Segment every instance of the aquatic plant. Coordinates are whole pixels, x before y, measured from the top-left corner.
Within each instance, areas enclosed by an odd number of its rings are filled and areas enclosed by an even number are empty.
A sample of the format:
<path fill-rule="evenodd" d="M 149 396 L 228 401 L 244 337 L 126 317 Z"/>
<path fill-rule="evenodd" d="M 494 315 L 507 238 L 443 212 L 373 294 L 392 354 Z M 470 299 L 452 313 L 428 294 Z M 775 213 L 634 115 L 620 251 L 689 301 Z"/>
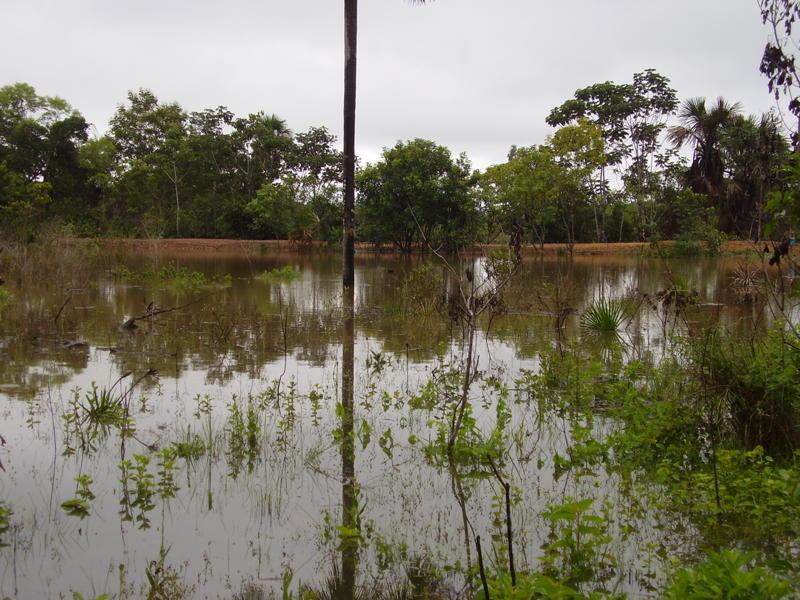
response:
<path fill-rule="evenodd" d="M 62 509 L 70 516 L 78 517 L 82 519 L 90 515 L 91 508 L 91 501 L 95 499 L 95 495 L 90 491 L 90 486 L 93 482 L 92 478 L 86 474 L 81 474 L 76 479 L 76 494 L 74 498 L 64 501 L 61 505 Z"/>
<path fill-rule="evenodd" d="M 740 263 L 737 267 L 735 272 L 730 278 L 730 286 L 732 290 L 742 302 L 749 303 L 754 303 L 764 298 L 766 292 L 763 272 L 753 265 L 746 263 Z"/>
<path fill-rule="evenodd" d="M 234 396 L 228 406 L 228 417 L 225 427 L 227 445 L 226 456 L 229 468 L 229 474 L 233 479 L 237 478 L 241 470 L 242 464 L 246 459 L 248 472 L 252 472 L 261 451 L 261 427 L 256 404 L 251 397 L 248 401 L 244 412 L 236 396 Z"/>
<path fill-rule="evenodd" d="M 286 266 L 265 271 L 256 276 L 255 278 L 261 281 L 268 283 L 290 282 L 300 277 L 302 273 L 291 265 L 284 265 Z"/>
<path fill-rule="evenodd" d="M 608 550 L 611 539 L 608 533 L 607 506 L 600 515 L 590 512 L 594 501 L 590 498 L 577 500 L 567 497 L 563 503 L 549 506 L 542 516 L 550 523 L 550 531 L 547 540 L 542 546 L 544 553 L 541 559 L 541 569 L 543 573 L 568 585 L 577 587 L 590 583 L 601 588 L 614 574 L 615 560 Z"/>
<path fill-rule="evenodd" d="M 13 512 L 9 507 L 7 503 L 3 501 L 0 501 L 0 549 L 8 545 L 4 538 L 10 529 L 11 525 L 10 523 Z"/>
<path fill-rule="evenodd" d="M 91 382 L 91 389 L 85 392 L 82 400 L 80 388 L 74 388 L 67 404 L 67 408 L 62 415 L 65 432 L 63 455 L 71 455 L 78 449 L 84 452 L 94 451 L 96 442 L 105 438 L 112 429 L 119 429 L 128 434 L 132 429 L 132 425 L 129 421 L 123 397 L 112 388 L 98 388 L 95 382 Z"/>
<path fill-rule="evenodd" d="M 125 281 L 138 285 L 169 289 L 176 292 L 192 291 L 206 287 L 229 287 L 233 281 L 230 273 L 207 278 L 205 274 L 179 265 L 175 261 L 159 267 L 157 264 L 152 264 L 142 269 L 136 270 L 131 270 L 125 267 L 119 269 L 119 276 Z"/>
<path fill-rule="evenodd" d="M 146 600 L 181 600 L 185 598 L 189 598 L 192 590 L 184 583 L 180 574 L 172 567 L 165 562 L 169 549 L 162 546 L 159 551 L 159 558 L 149 562 L 145 572 L 148 586 Z"/>
<path fill-rule="evenodd" d="M 691 355 L 703 374 L 705 387 L 722 402 L 729 417 L 729 422 L 740 441 L 748 449 L 763 445 L 768 454 L 775 456 L 791 452 L 800 446 L 800 340 L 792 333 L 776 328 L 761 338 L 744 344 L 738 337 L 714 329 L 690 343 Z"/>
<path fill-rule="evenodd" d="M 133 461 L 126 459 L 122 461 L 119 466 L 121 475 L 122 493 L 120 513 L 123 521 L 135 521 L 139 529 L 148 529 L 150 525 L 148 513 L 155 508 L 154 497 L 156 492 L 155 477 L 147 470 L 151 460 L 147 455 L 133 454 Z M 132 495 L 129 489 L 131 483 L 133 487 Z M 133 514 L 133 509 L 137 509 L 137 515 Z"/>
<path fill-rule="evenodd" d="M 415 315 L 432 315 L 441 308 L 443 301 L 442 287 L 443 285 L 441 269 L 428 261 L 413 268 L 405 277 L 402 284 L 402 293 L 401 297 L 404 302 L 402 309 L 405 313 Z"/>
<path fill-rule="evenodd" d="M 182 440 L 172 442 L 171 447 L 176 457 L 189 461 L 198 459 L 206 453 L 207 447 L 206 442 L 198 435 L 192 432 L 191 427 L 188 425 Z"/>
<path fill-rule="evenodd" d="M 8 289 L 4 287 L 0 287 L 0 312 L 8 305 L 13 301 L 13 295 Z"/>
<path fill-rule="evenodd" d="M 620 299 L 603 297 L 595 300 L 583 313 L 580 319 L 582 327 L 586 330 L 601 334 L 616 333 L 624 326 L 628 311 L 627 305 L 625 301 Z"/>

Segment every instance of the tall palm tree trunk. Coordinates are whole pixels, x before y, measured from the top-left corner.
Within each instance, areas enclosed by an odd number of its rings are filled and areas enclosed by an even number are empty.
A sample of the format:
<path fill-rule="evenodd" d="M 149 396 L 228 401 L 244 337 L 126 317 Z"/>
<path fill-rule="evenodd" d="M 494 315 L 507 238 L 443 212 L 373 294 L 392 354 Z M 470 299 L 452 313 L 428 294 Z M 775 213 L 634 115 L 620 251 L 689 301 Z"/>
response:
<path fill-rule="evenodd" d="M 345 70 L 344 93 L 344 200 L 343 223 L 343 286 L 350 287 L 354 285 L 354 251 L 355 231 L 354 227 L 355 175 L 355 121 L 356 99 L 356 67 L 357 45 L 357 0 L 345 0 Z"/>

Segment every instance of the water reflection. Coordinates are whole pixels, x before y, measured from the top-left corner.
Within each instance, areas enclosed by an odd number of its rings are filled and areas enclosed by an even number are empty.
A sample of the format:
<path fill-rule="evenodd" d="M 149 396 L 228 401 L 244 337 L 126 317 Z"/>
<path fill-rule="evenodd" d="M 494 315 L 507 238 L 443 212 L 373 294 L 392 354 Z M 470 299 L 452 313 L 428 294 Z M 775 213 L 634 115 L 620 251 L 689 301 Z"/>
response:
<path fill-rule="evenodd" d="M 341 449 L 342 471 L 342 525 L 340 531 L 341 563 L 341 593 L 336 596 L 338 600 L 353 600 L 355 592 L 357 560 L 361 533 L 359 519 L 360 515 L 357 498 L 357 482 L 355 470 L 354 405 L 355 354 L 354 315 L 354 286 L 344 286 L 343 293 L 342 354 L 342 411 L 341 424 L 342 436 Z"/>

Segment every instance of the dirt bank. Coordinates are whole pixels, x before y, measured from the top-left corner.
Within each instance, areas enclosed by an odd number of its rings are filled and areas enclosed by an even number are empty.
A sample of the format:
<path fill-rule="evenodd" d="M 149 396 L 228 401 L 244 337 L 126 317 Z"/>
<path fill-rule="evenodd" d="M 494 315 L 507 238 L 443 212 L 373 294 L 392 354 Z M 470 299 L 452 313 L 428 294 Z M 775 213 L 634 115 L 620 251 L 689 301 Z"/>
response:
<path fill-rule="evenodd" d="M 99 242 L 108 250 L 121 250 L 145 253 L 160 253 L 172 255 L 212 253 L 244 255 L 251 255 L 312 250 L 340 251 L 340 245 L 317 242 L 310 244 L 301 244 L 291 241 L 269 240 L 205 239 L 103 239 Z M 574 255 L 627 255 L 638 254 L 650 248 L 650 243 L 629 242 L 627 243 L 595 243 L 575 244 Z M 569 250 L 567 244 L 545 244 L 543 248 L 528 246 L 523 247 L 524 256 L 568 254 Z M 724 244 L 723 252 L 737 254 L 745 253 L 762 246 L 746 241 L 729 241 Z M 357 243 L 357 253 L 394 253 L 393 246 L 378 247 L 373 244 Z M 476 254 L 501 246 L 483 245 L 470 249 Z M 661 244 L 667 246 L 674 244 L 668 241 Z"/>

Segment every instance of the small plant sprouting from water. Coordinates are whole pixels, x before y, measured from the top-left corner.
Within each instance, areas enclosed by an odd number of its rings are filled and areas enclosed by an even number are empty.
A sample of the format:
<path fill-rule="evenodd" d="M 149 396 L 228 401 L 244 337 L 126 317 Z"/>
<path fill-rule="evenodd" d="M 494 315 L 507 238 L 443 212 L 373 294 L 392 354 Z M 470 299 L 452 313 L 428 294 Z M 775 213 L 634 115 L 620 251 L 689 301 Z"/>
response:
<path fill-rule="evenodd" d="M 0 313 L 7 306 L 11 304 L 14 298 L 12 294 L 9 290 L 4 287 L 0 287 Z"/>
<path fill-rule="evenodd" d="M 3 537 L 7 534 L 11 527 L 11 517 L 14 513 L 4 501 L 0 501 L 0 549 L 8 545 Z"/>
<path fill-rule="evenodd" d="M 265 271 L 255 277 L 256 279 L 268 283 L 284 283 L 293 281 L 301 276 L 301 272 L 290 265 Z"/>
<path fill-rule="evenodd" d="M 261 450 L 261 427 L 256 403 L 251 399 L 247 402 L 247 406 L 243 410 L 236 396 L 234 396 L 228 407 L 229 414 L 225 429 L 227 440 L 227 447 L 226 456 L 230 470 L 229 474 L 233 479 L 237 478 L 241 470 L 242 464 L 246 459 L 248 472 L 252 472 Z"/>
<path fill-rule="evenodd" d="M 580 586 L 591 582 L 602 585 L 614 575 L 615 563 L 607 548 L 612 539 L 608 534 L 607 514 L 597 515 L 589 512 L 594 501 L 590 498 L 575 501 L 568 497 L 564 503 L 550 506 L 543 516 L 550 524 L 550 533 L 547 541 L 543 546 L 544 554 L 541 560 L 543 573 L 572 586 Z"/>
<path fill-rule="evenodd" d="M 121 503 L 122 504 L 120 513 L 123 521 L 135 521 L 139 529 L 148 529 L 150 525 L 148 513 L 154 509 L 155 505 L 153 500 L 157 490 L 153 474 L 148 471 L 150 459 L 147 455 L 133 454 L 133 461 L 126 459 L 121 462 L 120 469 L 122 476 L 123 497 Z M 128 491 L 132 486 L 132 492 Z M 136 515 L 132 514 L 135 509 Z"/>
<path fill-rule="evenodd" d="M 313 427 L 319 427 L 321 420 L 320 414 L 322 409 L 322 403 L 324 396 L 319 386 L 315 385 L 309 392 L 308 396 L 311 412 L 311 419 Z"/>
<path fill-rule="evenodd" d="M 165 447 L 158 452 L 158 478 L 157 488 L 159 497 L 164 501 L 174 498 L 176 493 L 179 489 L 176 484 L 174 474 L 176 469 L 175 464 L 175 460 L 177 456 L 175 449 L 171 447 Z"/>
<path fill-rule="evenodd" d="M 189 461 L 197 460 L 206 453 L 207 446 L 205 441 L 197 434 L 192 432 L 191 427 L 187 426 L 187 429 L 183 439 L 172 443 L 171 447 L 174 452 L 176 457 Z"/>
<path fill-rule="evenodd" d="M 82 519 L 88 517 L 91 511 L 91 502 L 95 499 L 95 495 L 91 491 L 90 486 L 93 482 L 92 478 L 86 474 L 81 474 L 76 479 L 76 488 L 75 497 L 65 501 L 61 505 L 62 508 L 69 516 L 78 517 Z"/>
<path fill-rule="evenodd" d="M 210 286 L 219 287 L 229 287 L 233 281 L 230 274 L 208 278 L 202 272 L 190 270 L 173 262 L 160 267 L 154 264 L 144 269 L 133 271 L 123 268 L 119 271 L 121 278 L 133 284 L 161 288 L 167 288 L 177 292 L 191 291 Z"/>
<path fill-rule="evenodd" d="M 179 600 L 188 597 L 190 591 L 184 583 L 179 573 L 172 567 L 166 563 L 166 559 L 169 549 L 162 546 L 159 552 L 159 556 L 158 560 L 150 561 L 145 571 L 148 586 L 146 600 Z"/>
<path fill-rule="evenodd" d="M 442 286 L 441 271 L 432 264 L 426 262 L 412 269 L 405 278 L 403 285 L 403 293 L 401 297 L 405 300 L 405 312 L 415 315 L 424 316 L 430 316 L 435 314 L 442 304 Z"/>
<path fill-rule="evenodd" d="M 585 310 L 581 316 L 581 325 L 585 330 L 600 334 L 610 334 L 617 333 L 624 326 L 627 313 L 627 308 L 625 302 L 619 299 L 601 298 L 596 300 Z"/>

